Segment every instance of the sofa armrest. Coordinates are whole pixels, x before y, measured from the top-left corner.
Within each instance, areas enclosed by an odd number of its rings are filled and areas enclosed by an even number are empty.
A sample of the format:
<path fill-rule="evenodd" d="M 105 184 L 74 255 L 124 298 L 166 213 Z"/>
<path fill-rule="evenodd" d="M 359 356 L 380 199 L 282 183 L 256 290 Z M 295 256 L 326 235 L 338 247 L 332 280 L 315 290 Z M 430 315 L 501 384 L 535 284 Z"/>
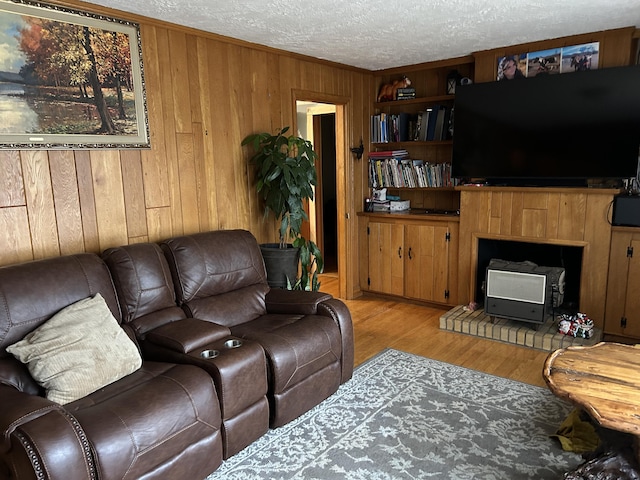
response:
<path fill-rule="evenodd" d="M 0 385 L 0 425 L 3 435 L 2 451 L 7 452 L 10 446 L 9 438 L 16 428 L 28 422 L 46 414 L 52 411 L 62 409 L 60 405 L 42 397 L 21 392 L 15 388 L 7 385 Z"/>
<path fill-rule="evenodd" d="M 342 368 L 341 383 L 345 382 L 352 377 L 354 366 L 354 340 L 352 319 L 349 311 L 345 303 L 323 292 L 302 291 L 278 289 L 271 289 L 265 297 L 267 313 L 276 314 L 323 315 L 332 318 L 340 328 L 342 345 L 342 353 L 341 364 Z"/>
<path fill-rule="evenodd" d="M 330 294 L 319 292 L 296 290 L 287 290 L 274 288 L 267 293 L 265 300 L 267 313 L 272 314 L 291 314 L 312 315 L 317 313 L 318 304 L 333 298 Z"/>
<path fill-rule="evenodd" d="M 38 478 L 38 472 L 47 472 L 50 478 L 64 478 L 68 480 L 83 480 L 96 477 L 95 465 L 92 459 L 88 440 L 78 421 L 63 407 L 42 397 L 21 392 L 8 385 L 0 385 L 0 424 L 2 428 L 3 440 L 0 449 L 0 472 L 8 472 L 9 478 Z"/>
<path fill-rule="evenodd" d="M 208 321 L 191 318 L 187 318 L 163 325 L 147 333 L 145 341 L 164 348 L 181 353 L 187 353 L 228 336 L 232 334 L 228 328 Z"/>
<path fill-rule="evenodd" d="M 332 317 L 339 327 L 341 332 L 342 346 L 342 356 L 341 360 L 342 372 L 341 383 L 344 383 L 352 377 L 354 366 L 354 338 L 352 318 L 346 304 L 338 299 L 332 298 L 322 302 L 318 306 L 318 315 L 324 315 Z"/>

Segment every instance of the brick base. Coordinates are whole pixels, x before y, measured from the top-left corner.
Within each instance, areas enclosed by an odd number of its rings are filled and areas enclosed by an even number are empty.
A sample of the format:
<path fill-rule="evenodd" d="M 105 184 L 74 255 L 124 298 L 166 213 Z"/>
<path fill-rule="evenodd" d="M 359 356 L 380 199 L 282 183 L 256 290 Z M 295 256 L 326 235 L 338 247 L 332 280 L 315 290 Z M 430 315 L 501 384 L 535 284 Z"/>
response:
<path fill-rule="evenodd" d="M 578 338 L 563 334 L 558 332 L 558 322 L 551 315 L 544 324 L 536 324 L 494 317 L 485 314 L 482 309 L 471 312 L 466 310 L 463 306 L 457 306 L 447 312 L 440 317 L 440 329 L 486 338 L 547 351 L 551 351 L 573 345 L 593 345 L 602 341 L 602 333 L 600 329 L 594 328 L 592 338 L 588 339 Z"/>

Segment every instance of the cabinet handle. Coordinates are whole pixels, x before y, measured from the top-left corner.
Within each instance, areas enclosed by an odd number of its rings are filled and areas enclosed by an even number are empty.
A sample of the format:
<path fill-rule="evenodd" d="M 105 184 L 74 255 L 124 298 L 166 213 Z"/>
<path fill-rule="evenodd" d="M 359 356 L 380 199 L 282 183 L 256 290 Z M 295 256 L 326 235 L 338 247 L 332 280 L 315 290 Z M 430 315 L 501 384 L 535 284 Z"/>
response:
<path fill-rule="evenodd" d="M 410 247 L 408 251 L 408 258 L 411 259 L 412 259 L 412 248 Z"/>
<path fill-rule="evenodd" d="M 402 258 L 402 247 L 399 247 L 398 250 L 398 254 L 399 258 Z"/>

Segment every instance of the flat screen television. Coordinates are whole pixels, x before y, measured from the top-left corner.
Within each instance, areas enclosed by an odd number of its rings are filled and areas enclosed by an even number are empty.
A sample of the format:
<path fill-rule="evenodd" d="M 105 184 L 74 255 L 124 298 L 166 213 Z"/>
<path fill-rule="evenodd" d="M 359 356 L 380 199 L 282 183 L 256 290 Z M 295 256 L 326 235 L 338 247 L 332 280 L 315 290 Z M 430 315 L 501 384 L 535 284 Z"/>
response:
<path fill-rule="evenodd" d="M 568 186 L 592 184 L 635 177 L 637 173 L 640 142 L 640 66 L 628 66 L 543 76 L 505 81 L 463 85 L 456 88 L 453 143 L 452 176 L 467 182 L 484 182 L 497 185 Z"/>

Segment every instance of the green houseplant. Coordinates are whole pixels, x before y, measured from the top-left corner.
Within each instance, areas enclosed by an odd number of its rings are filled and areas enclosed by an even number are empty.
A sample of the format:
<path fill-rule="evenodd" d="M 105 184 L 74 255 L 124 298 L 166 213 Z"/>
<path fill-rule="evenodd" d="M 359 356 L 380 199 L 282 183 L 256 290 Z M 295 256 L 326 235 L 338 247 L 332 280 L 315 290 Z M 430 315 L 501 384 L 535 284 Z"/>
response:
<path fill-rule="evenodd" d="M 323 259 L 318 246 L 312 241 L 305 238 L 301 233 L 302 224 L 308 217 L 304 207 L 306 200 L 313 199 L 313 188 L 318 181 L 314 163 L 317 155 L 309 141 L 293 135 L 285 135 L 290 127 L 284 127 L 275 134 L 265 133 L 251 134 L 242 141 L 242 145 L 250 145 L 255 151 L 250 160 L 256 167 L 256 187 L 265 207 L 265 218 L 272 214 L 280 223 L 278 248 L 286 252 L 289 243 L 298 250 L 299 256 L 295 261 L 296 270 L 295 279 L 287 277 L 287 288 L 318 291 L 320 284 L 317 275 L 323 271 Z M 298 261 L 301 268 L 298 276 Z"/>

